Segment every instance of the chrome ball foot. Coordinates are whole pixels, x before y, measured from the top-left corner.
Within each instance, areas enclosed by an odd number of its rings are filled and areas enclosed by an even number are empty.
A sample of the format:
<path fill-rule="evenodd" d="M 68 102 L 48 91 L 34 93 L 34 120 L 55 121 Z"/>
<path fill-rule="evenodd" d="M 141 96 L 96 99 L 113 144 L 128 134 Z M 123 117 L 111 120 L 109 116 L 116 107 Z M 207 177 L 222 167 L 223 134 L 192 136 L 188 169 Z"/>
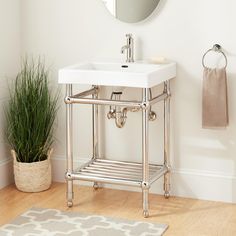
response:
<path fill-rule="evenodd" d="M 170 196 L 170 192 L 169 191 L 165 191 L 164 196 L 167 200 Z"/>
<path fill-rule="evenodd" d="M 94 190 L 98 190 L 99 188 L 99 184 L 95 182 L 93 186 Z"/>
<path fill-rule="evenodd" d="M 73 202 L 72 201 L 68 201 L 67 204 L 67 205 L 70 209 L 73 205 Z"/>
<path fill-rule="evenodd" d="M 148 218 L 149 216 L 149 212 L 146 210 L 144 210 L 143 213 L 144 218 Z"/>

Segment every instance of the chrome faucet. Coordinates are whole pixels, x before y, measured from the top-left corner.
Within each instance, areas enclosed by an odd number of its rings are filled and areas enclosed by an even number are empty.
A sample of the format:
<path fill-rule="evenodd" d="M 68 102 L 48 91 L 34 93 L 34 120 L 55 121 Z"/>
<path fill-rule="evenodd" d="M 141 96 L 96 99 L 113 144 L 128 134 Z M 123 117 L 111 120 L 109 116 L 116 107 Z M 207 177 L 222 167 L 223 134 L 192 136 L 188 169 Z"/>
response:
<path fill-rule="evenodd" d="M 127 42 L 128 43 L 121 48 L 121 52 L 123 55 L 126 49 L 127 51 L 127 57 L 126 62 L 131 63 L 129 62 L 134 62 L 134 41 L 132 35 L 133 34 L 126 34 Z"/>

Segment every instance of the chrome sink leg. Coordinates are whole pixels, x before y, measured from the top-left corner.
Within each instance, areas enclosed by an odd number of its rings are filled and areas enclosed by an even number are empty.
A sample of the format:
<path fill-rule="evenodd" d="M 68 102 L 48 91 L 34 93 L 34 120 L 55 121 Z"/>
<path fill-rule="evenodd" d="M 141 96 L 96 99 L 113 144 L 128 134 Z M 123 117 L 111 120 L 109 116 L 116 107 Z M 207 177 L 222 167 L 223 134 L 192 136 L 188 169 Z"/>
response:
<path fill-rule="evenodd" d="M 169 95 L 164 101 L 164 165 L 167 166 L 168 170 L 168 171 L 164 176 L 164 196 L 165 198 L 169 198 L 170 196 L 170 82 L 168 81 L 167 80 L 164 84 L 164 92 L 165 92 Z"/>
<path fill-rule="evenodd" d="M 145 106 L 142 110 L 142 163 L 142 173 L 142 184 L 143 204 L 143 214 L 145 218 L 149 216 L 149 201 L 148 197 L 149 193 L 149 159 L 148 155 L 149 143 L 148 133 L 149 123 L 149 112 L 150 108 Z M 148 97 L 149 91 L 146 87 L 142 92 L 143 103 L 146 104 L 148 101 Z"/>
<path fill-rule="evenodd" d="M 97 159 L 99 157 L 99 153 L 98 140 L 99 139 L 98 134 L 98 105 L 93 104 L 92 107 L 92 126 L 93 150 L 93 159 Z M 97 99 L 98 97 L 98 87 L 96 86 L 92 86 L 97 89 L 97 92 L 94 94 L 92 96 L 93 99 Z M 95 181 L 93 187 L 96 191 L 99 187 L 99 184 L 96 182 Z"/>
<path fill-rule="evenodd" d="M 72 111 L 73 105 L 71 104 L 66 104 L 66 133 L 67 159 L 67 176 L 69 176 L 70 177 L 73 170 L 73 132 L 72 134 L 73 128 L 73 122 Z M 73 205 L 73 180 L 69 178 L 67 178 L 67 203 L 68 207 L 72 207 Z M 72 96 L 72 85 L 70 84 L 69 83 L 66 87 L 66 95 L 68 96 Z"/>

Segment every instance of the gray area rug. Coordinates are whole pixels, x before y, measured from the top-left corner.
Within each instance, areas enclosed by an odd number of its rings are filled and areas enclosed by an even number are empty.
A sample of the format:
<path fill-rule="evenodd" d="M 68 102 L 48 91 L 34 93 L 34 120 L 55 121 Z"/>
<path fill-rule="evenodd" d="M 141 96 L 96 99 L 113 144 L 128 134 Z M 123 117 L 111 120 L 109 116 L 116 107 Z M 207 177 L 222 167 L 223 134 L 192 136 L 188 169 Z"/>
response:
<path fill-rule="evenodd" d="M 0 236 L 33 236 L 37 235 L 46 236 L 62 236 L 66 235 L 75 236 L 155 236 L 163 235 L 168 226 L 169 225 L 144 222 L 125 220 L 95 215 L 89 215 L 72 212 L 64 212 L 53 209 L 47 209 L 33 208 L 18 217 L 10 223 L 5 225 L 0 228 Z"/>

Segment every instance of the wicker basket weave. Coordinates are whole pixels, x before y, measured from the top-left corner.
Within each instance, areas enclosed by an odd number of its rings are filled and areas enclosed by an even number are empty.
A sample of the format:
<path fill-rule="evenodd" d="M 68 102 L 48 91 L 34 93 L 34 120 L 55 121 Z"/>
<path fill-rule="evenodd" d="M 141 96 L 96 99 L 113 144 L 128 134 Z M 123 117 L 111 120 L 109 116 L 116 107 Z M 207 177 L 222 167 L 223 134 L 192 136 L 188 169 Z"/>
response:
<path fill-rule="evenodd" d="M 38 192 L 46 190 L 51 186 L 52 179 L 51 170 L 51 162 L 50 158 L 52 153 L 52 150 L 49 151 L 47 160 L 41 161 L 40 162 L 26 163 L 18 162 L 16 158 L 16 154 L 14 150 L 11 151 L 13 157 L 14 173 L 14 177 L 16 186 L 18 190 L 25 192 Z"/>

